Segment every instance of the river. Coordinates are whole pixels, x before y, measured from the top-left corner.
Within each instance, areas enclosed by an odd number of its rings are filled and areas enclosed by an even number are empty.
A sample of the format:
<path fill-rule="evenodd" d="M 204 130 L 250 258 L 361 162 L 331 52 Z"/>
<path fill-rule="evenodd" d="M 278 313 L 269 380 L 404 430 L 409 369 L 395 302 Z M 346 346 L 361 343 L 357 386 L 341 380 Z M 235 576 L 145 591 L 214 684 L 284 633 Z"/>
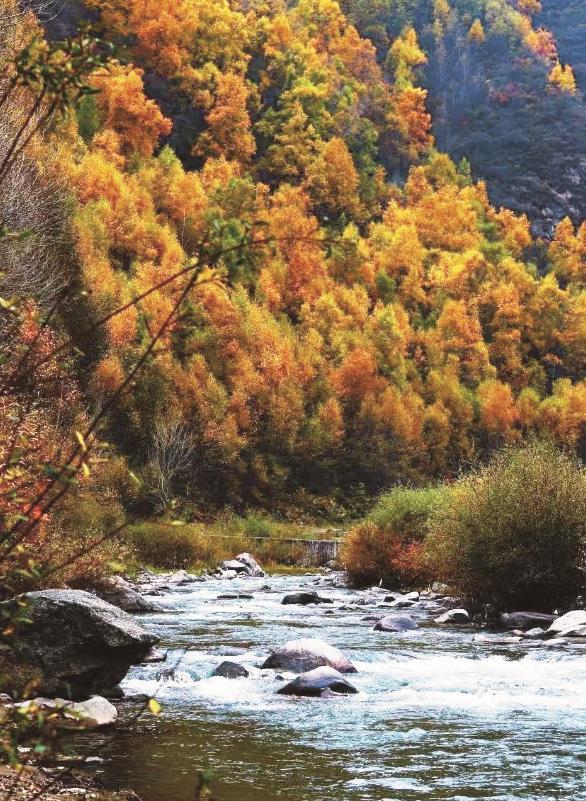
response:
<path fill-rule="evenodd" d="M 431 623 L 440 608 L 429 601 L 407 610 L 420 624 L 420 629 L 397 634 L 375 632 L 363 616 L 382 611 L 382 593 L 356 591 L 319 584 L 318 591 L 334 600 L 332 604 L 306 607 L 281 605 L 283 595 L 294 590 L 316 588 L 314 576 L 209 581 L 187 585 L 158 598 L 165 611 L 142 617 L 144 625 L 158 633 L 169 654 L 167 663 L 137 666 L 129 673 L 123 685 L 127 694 L 156 693 L 163 707 L 159 718 L 146 713 L 131 726 L 96 735 L 90 749 L 105 761 L 97 767 L 110 784 L 132 788 L 146 801 L 192 801 L 197 770 L 212 769 L 216 801 L 406 801 L 490 799 L 496 801 L 560 799 L 575 801 L 586 798 L 586 644 L 552 648 L 529 642 L 516 645 L 475 644 L 473 629 L 442 628 Z M 358 695 L 321 699 L 290 698 L 275 693 L 282 683 L 273 672 L 258 669 L 272 646 L 300 637 L 317 637 L 339 647 L 359 669 L 347 678 L 361 691 Z M 238 679 L 208 678 L 213 669 L 227 657 L 248 667 L 251 677 Z M 219 593 L 252 592 L 252 600 L 218 600 Z M 177 664 L 176 679 L 160 683 L 156 674 Z"/>

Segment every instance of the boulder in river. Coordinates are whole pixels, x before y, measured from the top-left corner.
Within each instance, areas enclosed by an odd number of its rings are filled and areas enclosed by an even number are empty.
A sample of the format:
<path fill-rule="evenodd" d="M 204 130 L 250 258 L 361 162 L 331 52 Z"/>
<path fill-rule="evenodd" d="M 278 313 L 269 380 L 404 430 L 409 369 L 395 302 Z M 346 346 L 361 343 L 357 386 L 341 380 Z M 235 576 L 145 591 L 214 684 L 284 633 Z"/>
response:
<path fill-rule="evenodd" d="M 0 647 L 0 670 L 13 678 L 11 688 L 18 693 L 31 678 L 38 681 L 37 689 L 45 696 L 62 696 L 78 700 L 115 686 L 123 679 L 131 665 L 141 663 L 150 650 L 158 641 L 158 637 L 141 627 L 131 615 L 85 591 L 77 590 L 44 590 L 28 593 L 0 604 L 2 611 L 12 616 L 17 610 L 27 622 L 20 625 L 17 634 L 9 646 Z"/>
<path fill-rule="evenodd" d="M 220 594 L 217 597 L 218 600 L 249 600 L 253 599 L 253 595 L 249 593 L 226 593 Z"/>
<path fill-rule="evenodd" d="M 513 612 L 500 614 L 500 622 L 505 628 L 514 629 L 529 629 L 538 626 L 550 625 L 556 619 L 556 615 L 536 612 L 517 611 Z"/>
<path fill-rule="evenodd" d="M 355 667 L 345 655 L 338 649 L 322 640 L 310 638 L 303 638 L 296 640 L 292 640 L 273 650 L 261 667 L 292 671 L 308 671 L 318 667 L 331 667 L 342 673 L 350 673 L 357 672 Z"/>
<path fill-rule="evenodd" d="M 213 671 L 212 676 L 217 677 L 222 677 L 231 679 L 244 678 L 248 677 L 250 675 L 248 670 L 242 665 L 238 663 L 230 661 L 224 661 Z"/>
<path fill-rule="evenodd" d="M 319 596 L 317 592 L 311 591 L 302 591 L 288 594 L 282 599 L 282 604 L 287 605 L 304 605 L 326 603 L 332 603 L 331 599 L 326 598 Z"/>
<path fill-rule="evenodd" d="M 103 600 L 118 607 L 131 614 L 149 613 L 160 611 L 160 607 L 152 601 L 147 599 L 140 593 L 135 590 L 130 583 L 120 576 L 113 576 L 104 580 L 92 588 L 94 593 Z"/>
<path fill-rule="evenodd" d="M 557 618 L 549 627 L 547 631 L 548 635 L 555 634 L 562 637 L 582 636 L 586 636 L 586 610 L 573 610 Z"/>
<path fill-rule="evenodd" d="M 283 687 L 278 690 L 278 694 L 312 697 L 320 697 L 326 694 L 354 694 L 359 691 L 346 680 L 339 671 L 327 666 L 322 666 L 301 674 Z"/>
<path fill-rule="evenodd" d="M 374 631 L 391 632 L 399 632 L 417 629 L 419 625 L 408 615 L 390 615 L 382 618 L 374 627 Z"/>
<path fill-rule="evenodd" d="M 470 616 L 466 609 L 460 608 L 446 611 L 433 621 L 437 624 L 458 624 L 458 625 L 470 623 Z"/>

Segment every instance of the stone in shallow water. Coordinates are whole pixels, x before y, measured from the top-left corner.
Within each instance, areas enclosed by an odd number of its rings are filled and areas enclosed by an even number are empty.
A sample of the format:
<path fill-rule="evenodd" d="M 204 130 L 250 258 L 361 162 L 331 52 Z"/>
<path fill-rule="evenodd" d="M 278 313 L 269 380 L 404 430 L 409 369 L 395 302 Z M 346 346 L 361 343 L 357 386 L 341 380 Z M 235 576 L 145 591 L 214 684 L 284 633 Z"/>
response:
<path fill-rule="evenodd" d="M 573 610 L 557 618 L 550 626 L 548 630 L 548 634 L 559 634 L 564 637 L 569 636 L 584 636 L 578 632 L 586 626 L 586 610 Z"/>
<path fill-rule="evenodd" d="M 466 609 L 457 609 L 449 610 L 437 617 L 434 622 L 438 624 L 463 624 L 470 623 L 470 616 Z"/>
<path fill-rule="evenodd" d="M 54 699 L 39 698 L 19 704 L 20 708 L 25 709 L 29 708 L 48 713 L 57 712 L 56 724 L 59 728 L 82 729 L 92 729 L 112 725 L 117 719 L 118 715 L 116 707 L 103 697 L 94 696 L 86 701 L 77 703 L 58 698 Z"/>
<path fill-rule="evenodd" d="M 224 661 L 213 671 L 212 676 L 217 677 L 222 677 L 232 679 L 241 678 L 245 678 L 250 675 L 248 670 L 243 666 L 241 664 L 230 661 Z"/>
<path fill-rule="evenodd" d="M 342 673 L 357 672 L 355 667 L 341 651 L 322 640 L 310 638 L 303 638 L 296 640 L 292 640 L 273 650 L 261 667 L 293 671 L 305 671 L 324 666 L 332 667 Z"/>
<path fill-rule="evenodd" d="M 516 629 L 529 629 L 538 626 L 550 625 L 554 621 L 556 616 L 549 614 L 536 612 L 518 611 L 513 612 L 500 614 L 500 622 L 505 628 Z"/>
<path fill-rule="evenodd" d="M 340 672 L 330 667 L 323 666 L 302 674 L 277 691 L 279 694 L 312 697 L 323 697 L 325 693 L 340 694 L 355 694 L 359 691 L 346 680 Z"/>
<path fill-rule="evenodd" d="M 281 604 L 288 605 L 303 605 L 325 603 L 332 603 L 331 599 L 325 598 L 312 591 L 308 592 L 298 592 L 289 594 L 284 597 Z"/>
<path fill-rule="evenodd" d="M 382 618 L 374 627 L 374 631 L 391 632 L 398 632 L 417 629 L 419 625 L 408 615 L 390 615 Z"/>

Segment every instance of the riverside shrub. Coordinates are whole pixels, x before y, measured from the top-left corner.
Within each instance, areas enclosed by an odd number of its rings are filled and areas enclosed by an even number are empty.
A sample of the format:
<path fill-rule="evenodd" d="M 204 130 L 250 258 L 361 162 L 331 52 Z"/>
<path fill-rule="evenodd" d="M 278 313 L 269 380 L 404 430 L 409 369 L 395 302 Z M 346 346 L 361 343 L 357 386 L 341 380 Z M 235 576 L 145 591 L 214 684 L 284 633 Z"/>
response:
<path fill-rule="evenodd" d="M 548 611 L 572 603 L 585 590 L 586 546 L 586 471 L 577 459 L 545 442 L 534 441 L 522 446 L 510 447 L 495 455 L 489 464 L 452 485 L 431 519 L 426 551 L 433 569 L 461 595 L 477 605 L 488 604 L 497 609 L 524 609 Z"/>
<path fill-rule="evenodd" d="M 383 495 L 365 521 L 354 527 L 348 534 L 343 547 L 341 560 L 346 569 L 351 583 L 357 586 L 364 586 L 382 581 L 385 586 L 423 584 L 431 577 L 424 556 L 423 544 L 430 516 L 438 506 L 446 491 L 445 487 L 432 487 L 421 489 L 397 488 Z"/>

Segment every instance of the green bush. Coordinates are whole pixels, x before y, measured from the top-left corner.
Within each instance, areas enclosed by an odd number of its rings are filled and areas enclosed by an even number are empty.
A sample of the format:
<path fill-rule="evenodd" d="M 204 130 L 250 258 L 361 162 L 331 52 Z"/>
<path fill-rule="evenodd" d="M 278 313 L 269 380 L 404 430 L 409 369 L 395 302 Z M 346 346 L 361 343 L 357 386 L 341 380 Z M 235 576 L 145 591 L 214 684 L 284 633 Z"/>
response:
<path fill-rule="evenodd" d="M 353 585 L 364 586 L 382 581 L 385 586 L 423 584 L 429 577 L 423 555 L 423 541 L 426 535 L 429 518 L 438 506 L 446 491 L 443 486 L 420 489 L 396 488 L 383 495 L 365 521 L 354 527 L 349 533 L 344 543 L 341 560 Z"/>
<path fill-rule="evenodd" d="M 187 525 L 175 525 L 160 523 L 145 522 L 129 527 L 127 534 L 127 540 L 134 550 L 137 560 L 142 564 L 149 564 L 160 568 L 175 569 L 191 567 L 200 564 L 211 564 L 215 559 L 219 543 L 212 538 L 204 534 L 202 527 Z"/>
<path fill-rule="evenodd" d="M 479 605 L 489 604 L 496 609 L 523 608 L 548 611 L 573 601 L 585 590 L 586 546 L 586 472 L 575 458 L 544 442 L 531 442 L 523 446 L 508 448 L 496 455 L 489 465 L 454 483 L 431 522 L 426 550 L 435 571 L 468 600 Z"/>

